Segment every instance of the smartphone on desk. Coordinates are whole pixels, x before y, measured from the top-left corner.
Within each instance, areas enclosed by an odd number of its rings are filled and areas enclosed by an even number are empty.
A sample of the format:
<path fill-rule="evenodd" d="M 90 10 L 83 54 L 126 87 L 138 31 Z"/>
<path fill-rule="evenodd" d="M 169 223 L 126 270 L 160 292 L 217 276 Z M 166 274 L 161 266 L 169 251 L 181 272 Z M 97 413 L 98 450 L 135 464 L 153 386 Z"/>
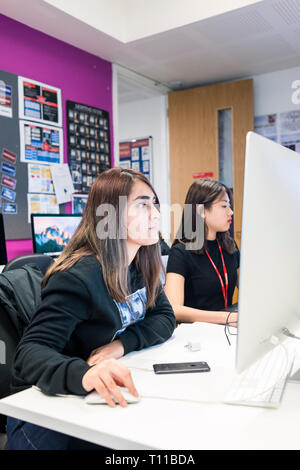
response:
<path fill-rule="evenodd" d="M 202 361 L 203 362 L 192 362 L 172 363 L 154 364 L 153 367 L 155 373 L 158 374 L 184 373 L 201 372 L 209 372 L 210 368 L 206 362 Z"/>

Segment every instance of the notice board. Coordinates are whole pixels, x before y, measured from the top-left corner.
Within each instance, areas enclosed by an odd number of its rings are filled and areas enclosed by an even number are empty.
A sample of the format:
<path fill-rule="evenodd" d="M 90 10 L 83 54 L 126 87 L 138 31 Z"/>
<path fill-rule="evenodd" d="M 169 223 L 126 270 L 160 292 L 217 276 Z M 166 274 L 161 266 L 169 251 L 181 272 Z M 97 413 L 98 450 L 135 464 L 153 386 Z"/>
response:
<path fill-rule="evenodd" d="M 1 204 L 0 208 L 3 215 L 6 239 L 21 239 L 31 238 L 31 228 L 27 221 L 27 165 L 20 162 L 20 140 L 19 127 L 18 104 L 18 76 L 4 71 L 0 71 L 0 85 L 1 89 L 0 96 L 0 142 L 1 198 Z M 9 189 L 7 183 L 10 182 L 11 186 Z M 11 192 L 6 192 L 7 187 Z M 10 178 L 8 181 L 4 178 Z M 11 210 L 10 214 L 7 213 Z"/>
<path fill-rule="evenodd" d="M 152 136 L 126 140 L 119 143 L 119 166 L 123 168 L 129 168 L 142 172 L 153 184 L 152 177 Z"/>
<path fill-rule="evenodd" d="M 40 212 L 50 210 L 56 213 L 65 212 L 65 205 L 58 206 L 55 201 L 55 195 L 51 181 L 51 172 L 47 174 L 48 164 L 63 163 L 63 144 L 61 91 L 56 88 L 0 70 L 0 178 L 1 182 L 0 191 L 0 210 L 3 216 L 6 239 L 10 240 L 31 238 L 31 228 L 28 208 Z M 36 176 L 45 184 L 31 184 Z M 34 194 L 32 188 L 39 188 L 39 194 Z"/>
<path fill-rule="evenodd" d="M 111 167 L 110 125 L 109 120 L 109 113 L 101 109 L 70 101 L 67 101 L 67 124 L 68 146 L 68 160 L 74 188 L 76 193 L 88 194 L 91 186 L 99 174 Z"/>

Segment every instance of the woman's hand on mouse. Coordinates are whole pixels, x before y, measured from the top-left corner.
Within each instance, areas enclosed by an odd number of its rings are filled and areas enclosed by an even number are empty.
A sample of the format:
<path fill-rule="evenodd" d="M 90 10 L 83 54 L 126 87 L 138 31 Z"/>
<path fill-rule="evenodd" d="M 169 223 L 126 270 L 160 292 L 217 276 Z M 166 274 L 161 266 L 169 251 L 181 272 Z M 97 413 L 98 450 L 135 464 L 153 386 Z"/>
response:
<path fill-rule="evenodd" d="M 116 406 L 113 396 L 122 407 L 127 407 L 127 403 L 118 386 L 126 387 L 133 396 L 137 397 L 139 396 L 134 384 L 131 373 L 127 367 L 120 363 L 115 359 L 106 359 L 90 368 L 84 375 L 82 379 L 82 387 L 88 392 L 95 390 L 104 398 L 109 406 L 114 407 Z"/>

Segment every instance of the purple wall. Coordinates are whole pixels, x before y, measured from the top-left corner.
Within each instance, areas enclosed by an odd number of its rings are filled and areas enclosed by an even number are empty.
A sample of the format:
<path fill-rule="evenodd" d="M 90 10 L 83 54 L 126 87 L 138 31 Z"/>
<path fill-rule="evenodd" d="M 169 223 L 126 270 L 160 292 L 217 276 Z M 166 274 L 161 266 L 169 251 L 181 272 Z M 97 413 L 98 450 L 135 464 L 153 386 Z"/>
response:
<path fill-rule="evenodd" d="M 67 161 L 66 103 L 66 99 L 107 110 L 110 114 L 110 135 L 112 154 L 113 156 L 112 101 L 112 65 L 108 62 L 22 24 L 0 14 L 0 43 L 1 47 L 0 62 L 0 69 L 14 74 L 23 76 L 49 84 L 62 89 L 64 141 L 64 160 Z M 12 240 L 7 242 L 8 259 L 27 253 L 32 253 L 32 245 L 31 240 Z"/>

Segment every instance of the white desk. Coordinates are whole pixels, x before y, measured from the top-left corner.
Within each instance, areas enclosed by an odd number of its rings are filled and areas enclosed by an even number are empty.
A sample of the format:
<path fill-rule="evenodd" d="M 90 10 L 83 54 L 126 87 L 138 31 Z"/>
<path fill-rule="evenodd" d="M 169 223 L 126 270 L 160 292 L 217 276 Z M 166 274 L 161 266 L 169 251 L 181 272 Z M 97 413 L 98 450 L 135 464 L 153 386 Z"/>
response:
<path fill-rule="evenodd" d="M 121 361 L 130 366 L 150 368 L 154 362 L 207 360 L 212 372 L 200 374 L 175 374 L 171 376 L 157 376 L 152 371 L 132 369 L 133 376 L 142 398 L 139 403 L 130 405 L 125 409 L 117 406 L 114 410 L 106 405 L 86 405 L 81 397 L 47 397 L 37 390 L 32 388 L 0 400 L 0 413 L 19 418 L 102 445 L 115 449 L 151 449 L 174 450 L 215 449 L 300 449 L 299 425 L 300 421 L 300 385 L 289 383 L 279 410 L 227 405 L 222 403 L 222 398 L 233 376 L 234 346 L 228 346 L 222 326 L 204 324 L 182 325 L 175 330 L 175 337 L 164 344 L 136 353 L 130 354 Z M 189 352 L 184 347 L 187 341 L 194 338 L 201 341 L 202 349 L 198 352 Z M 148 398 L 158 395 L 162 398 Z M 165 399 L 172 396 L 173 400 Z"/>

